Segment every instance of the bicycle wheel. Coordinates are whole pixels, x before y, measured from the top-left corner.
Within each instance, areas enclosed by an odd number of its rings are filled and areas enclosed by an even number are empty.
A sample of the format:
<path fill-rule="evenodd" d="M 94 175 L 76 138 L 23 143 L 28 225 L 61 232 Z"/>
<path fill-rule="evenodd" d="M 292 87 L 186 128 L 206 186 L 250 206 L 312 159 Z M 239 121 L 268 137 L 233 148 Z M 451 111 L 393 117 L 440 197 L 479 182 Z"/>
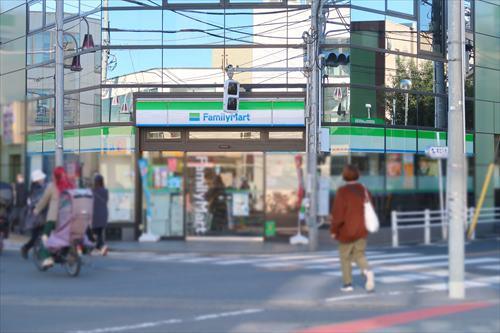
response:
<path fill-rule="evenodd" d="M 39 271 L 45 271 L 49 268 L 47 267 L 43 267 L 42 264 L 44 259 L 41 257 L 40 252 L 42 245 L 42 241 L 39 237 L 35 242 L 32 249 L 33 253 L 32 255 L 33 261 L 35 265 Z"/>
<path fill-rule="evenodd" d="M 75 247 L 76 246 L 72 246 L 66 255 L 64 266 L 66 271 L 70 276 L 74 277 L 78 276 L 80 271 L 81 265 L 82 264 L 80 256 L 77 251 Z"/>

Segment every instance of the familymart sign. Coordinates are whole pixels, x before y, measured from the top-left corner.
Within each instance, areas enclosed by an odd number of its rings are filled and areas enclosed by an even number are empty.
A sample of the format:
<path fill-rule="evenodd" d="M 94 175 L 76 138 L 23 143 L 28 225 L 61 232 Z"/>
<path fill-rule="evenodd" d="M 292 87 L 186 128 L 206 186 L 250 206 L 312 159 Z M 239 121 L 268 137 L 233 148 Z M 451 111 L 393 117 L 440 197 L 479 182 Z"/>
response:
<path fill-rule="evenodd" d="M 304 126 L 304 99 L 270 100 L 240 99 L 239 113 L 223 113 L 223 103 L 218 100 L 165 100 L 137 99 L 135 107 L 135 121 L 137 126 L 142 127 L 182 126 L 197 127 L 205 127 L 214 126 L 218 127 L 261 126 L 267 127 L 278 126 Z"/>

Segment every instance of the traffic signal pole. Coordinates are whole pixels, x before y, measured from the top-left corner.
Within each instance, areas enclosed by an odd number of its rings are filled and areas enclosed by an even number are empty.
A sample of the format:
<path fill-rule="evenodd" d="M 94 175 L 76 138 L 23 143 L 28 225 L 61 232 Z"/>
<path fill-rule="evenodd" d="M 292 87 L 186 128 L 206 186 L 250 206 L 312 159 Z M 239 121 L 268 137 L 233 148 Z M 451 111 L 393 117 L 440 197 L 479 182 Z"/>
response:
<path fill-rule="evenodd" d="M 64 61 L 63 38 L 63 28 L 64 8 L 64 4 L 63 0 L 56 0 L 56 34 L 55 57 L 55 133 L 55 166 L 63 166 L 64 163 L 63 158 L 63 146 L 64 124 L 64 117 L 63 113 L 64 103 Z"/>
<path fill-rule="evenodd" d="M 464 55 L 465 51 L 464 30 L 464 0 L 447 1 L 448 11 L 447 19 L 448 23 L 448 74 L 449 86 L 448 139 L 447 188 L 447 203 L 449 227 L 449 280 L 448 289 L 450 298 L 457 299 L 465 299 L 464 272 L 464 239 L 466 212 L 466 176 L 464 113 Z"/>
<path fill-rule="evenodd" d="M 306 188 L 308 201 L 307 220 L 308 225 L 309 247 L 311 251 L 317 250 L 318 244 L 318 183 L 317 164 L 320 112 L 321 108 L 319 104 L 320 82 L 320 72 L 319 55 L 320 29 L 319 20 L 321 13 L 321 0 L 313 0 L 311 6 L 311 24 L 309 36 L 306 37 L 309 52 L 308 56 L 310 72 L 309 72 L 307 109 L 306 120 L 306 130 L 307 136 L 306 140 L 307 164 L 307 177 Z"/>

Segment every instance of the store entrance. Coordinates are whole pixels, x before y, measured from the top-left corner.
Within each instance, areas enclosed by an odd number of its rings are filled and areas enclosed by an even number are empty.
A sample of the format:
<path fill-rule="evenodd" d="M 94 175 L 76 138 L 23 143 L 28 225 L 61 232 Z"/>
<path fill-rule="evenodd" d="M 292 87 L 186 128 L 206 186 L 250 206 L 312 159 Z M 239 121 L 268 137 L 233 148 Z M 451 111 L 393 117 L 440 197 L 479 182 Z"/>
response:
<path fill-rule="evenodd" d="M 137 156 L 141 182 L 138 187 L 138 201 L 142 207 L 140 219 L 143 231 L 162 238 L 181 238 L 203 236 L 237 236 L 270 237 L 296 232 L 297 219 L 304 182 L 298 176 L 304 173 L 297 168 L 306 168 L 302 163 L 297 164 L 298 159 L 303 160 L 304 132 L 302 128 L 292 129 L 238 129 L 211 131 L 196 129 L 177 129 L 173 131 L 152 128 L 140 129 L 140 150 Z"/>
<path fill-rule="evenodd" d="M 261 236 L 264 223 L 264 154 L 260 152 L 187 152 L 186 157 L 186 188 L 185 192 L 186 210 L 186 236 L 206 235 L 232 235 Z"/>

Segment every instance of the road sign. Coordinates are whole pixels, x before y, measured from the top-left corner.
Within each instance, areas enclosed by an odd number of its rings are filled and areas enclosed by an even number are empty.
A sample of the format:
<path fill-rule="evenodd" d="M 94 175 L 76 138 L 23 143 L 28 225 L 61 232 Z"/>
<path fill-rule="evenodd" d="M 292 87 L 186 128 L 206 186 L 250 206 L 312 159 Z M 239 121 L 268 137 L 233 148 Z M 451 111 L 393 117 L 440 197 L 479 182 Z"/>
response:
<path fill-rule="evenodd" d="M 436 159 L 446 159 L 448 156 L 448 147 L 430 147 L 425 150 L 426 155 L 431 158 Z"/>

